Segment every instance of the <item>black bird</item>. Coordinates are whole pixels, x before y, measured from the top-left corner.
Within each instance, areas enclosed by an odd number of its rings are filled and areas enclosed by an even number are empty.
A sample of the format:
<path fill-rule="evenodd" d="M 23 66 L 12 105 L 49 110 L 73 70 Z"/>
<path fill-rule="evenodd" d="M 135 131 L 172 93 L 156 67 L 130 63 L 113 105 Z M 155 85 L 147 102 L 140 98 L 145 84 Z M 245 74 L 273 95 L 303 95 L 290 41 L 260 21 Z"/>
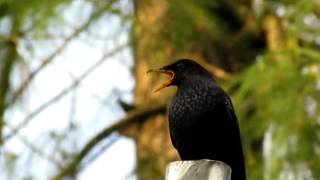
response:
<path fill-rule="evenodd" d="M 173 145 L 178 152 L 182 160 L 194 160 L 207 159 L 223 161 L 232 167 L 232 180 L 246 180 L 244 159 L 239 129 L 237 120 L 230 97 L 227 94 L 222 88 L 218 86 L 209 72 L 193 60 L 185 59 L 181 59 L 171 64 L 163 67 L 157 70 L 151 70 L 148 72 L 157 72 L 169 75 L 171 78 L 155 90 L 158 91 L 168 86 L 177 86 L 177 91 L 173 98 L 169 107 L 169 124 L 171 140 Z"/>

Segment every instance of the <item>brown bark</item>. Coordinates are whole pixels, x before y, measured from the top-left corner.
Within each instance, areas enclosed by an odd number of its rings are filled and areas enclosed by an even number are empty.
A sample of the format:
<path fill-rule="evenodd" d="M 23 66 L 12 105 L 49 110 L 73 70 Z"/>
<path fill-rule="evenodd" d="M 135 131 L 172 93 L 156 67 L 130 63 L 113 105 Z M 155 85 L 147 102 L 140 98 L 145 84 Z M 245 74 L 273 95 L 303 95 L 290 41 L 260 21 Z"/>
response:
<path fill-rule="evenodd" d="M 169 46 L 163 47 L 155 47 L 154 37 L 161 29 L 161 19 L 164 18 L 167 6 L 167 1 L 157 1 L 137 0 L 135 3 L 136 12 L 135 17 L 136 17 L 133 31 L 135 59 L 134 75 L 136 82 L 134 93 L 134 102 L 135 106 L 148 106 L 158 104 L 167 103 L 170 96 L 174 90 L 172 88 L 168 88 L 158 93 L 153 93 L 152 91 L 155 86 L 159 84 L 160 78 L 154 75 L 146 75 L 147 69 L 158 67 L 169 62 L 171 50 Z M 178 157 L 171 144 L 168 131 L 168 125 L 166 116 L 162 115 L 158 115 L 142 123 L 137 123 L 126 130 L 124 133 L 134 138 L 137 146 L 137 173 L 140 179 L 163 179 L 165 165 L 169 162 L 177 159 Z"/>

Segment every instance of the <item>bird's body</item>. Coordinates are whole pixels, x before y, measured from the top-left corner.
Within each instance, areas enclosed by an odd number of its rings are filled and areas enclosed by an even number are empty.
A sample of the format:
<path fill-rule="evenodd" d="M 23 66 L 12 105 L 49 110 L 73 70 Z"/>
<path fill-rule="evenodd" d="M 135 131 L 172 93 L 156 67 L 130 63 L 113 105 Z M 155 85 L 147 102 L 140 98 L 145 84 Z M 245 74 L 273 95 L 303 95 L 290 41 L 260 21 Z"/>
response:
<path fill-rule="evenodd" d="M 245 180 L 245 175 L 244 162 L 237 120 L 230 100 L 228 96 L 220 87 L 215 84 L 213 80 L 209 81 L 195 78 L 191 85 L 186 84 L 178 88 L 177 92 L 173 99 L 169 108 L 169 118 L 170 134 L 173 145 L 177 150 L 182 160 L 193 160 L 206 159 L 219 160 L 224 162 L 231 166 L 232 170 L 232 180 Z"/>
<path fill-rule="evenodd" d="M 230 99 L 223 89 L 218 86 L 208 71 L 193 61 L 183 59 L 162 68 L 161 71 L 167 71 L 167 74 L 173 74 L 169 82 L 165 83 L 165 86 L 174 85 L 178 87 L 177 91 L 172 100 L 169 109 L 169 124 L 170 134 L 173 145 L 177 150 L 182 160 L 192 160 L 209 159 L 222 161 L 230 165 L 232 172 L 232 180 L 246 180 L 244 160 L 239 129 L 237 119 Z"/>

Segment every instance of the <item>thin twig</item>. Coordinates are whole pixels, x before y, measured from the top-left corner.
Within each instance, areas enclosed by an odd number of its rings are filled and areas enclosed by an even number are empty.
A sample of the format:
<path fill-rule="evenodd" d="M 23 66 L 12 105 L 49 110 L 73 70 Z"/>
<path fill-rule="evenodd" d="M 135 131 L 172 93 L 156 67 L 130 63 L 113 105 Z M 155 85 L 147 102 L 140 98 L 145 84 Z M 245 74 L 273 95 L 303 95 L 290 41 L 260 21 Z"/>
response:
<path fill-rule="evenodd" d="M 98 61 L 89 68 L 80 76 L 69 86 L 67 87 L 51 99 L 40 106 L 34 111 L 27 115 L 23 121 L 18 125 L 12 129 L 10 134 L 6 135 L 4 138 L 4 142 L 8 140 L 12 137 L 24 127 L 28 124 L 29 124 L 31 120 L 41 112 L 47 108 L 54 103 L 58 101 L 72 90 L 78 86 L 80 82 L 90 74 L 98 67 L 108 59 L 113 56 L 120 51 L 127 47 L 127 43 L 114 49 L 110 52 L 105 53 L 99 61 Z"/>
<path fill-rule="evenodd" d="M 99 149 L 94 152 L 94 154 L 89 157 L 88 156 L 88 160 L 84 160 L 82 164 L 82 166 L 81 164 L 78 171 L 82 171 L 87 167 L 102 154 L 105 150 L 110 148 L 113 144 L 119 140 L 121 136 L 118 135 L 114 137 L 109 137 L 107 142 L 100 147 Z"/>
<path fill-rule="evenodd" d="M 31 149 L 32 152 L 36 154 L 40 157 L 47 160 L 48 162 L 52 163 L 57 167 L 60 169 L 63 167 L 61 163 L 56 159 L 52 156 L 50 156 L 41 151 L 40 148 L 37 147 L 33 144 L 26 138 L 19 134 L 17 134 L 18 139 L 20 139 L 25 145 L 27 147 L 30 149 Z"/>
<path fill-rule="evenodd" d="M 205 67 L 206 67 L 206 69 L 216 77 L 224 80 L 230 80 L 232 78 L 232 74 L 231 74 L 223 69 L 214 64 L 206 62 L 206 61 L 199 59 L 201 60 L 198 60 L 199 63 Z"/>
<path fill-rule="evenodd" d="M 96 22 L 94 20 L 100 17 L 106 12 L 106 8 L 110 8 L 111 4 L 107 4 L 107 6 L 100 9 L 96 11 L 92 14 L 91 15 L 86 22 L 74 31 L 70 36 L 66 38 L 62 45 L 55 50 L 55 51 L 42 61 L 42 63 L 33 71 L 29 74 L 29 75 L 22 83 L 13 94 L 11 99 L 9 100 L 10 104 L 6 104 L 4 109 L 9 106 L 15 103 L 16 101 L 21 95 L 38 73 L 40 72 L 52 62 L 55 58 L 58 55 L 66 48 L 68 44 L 82 32 L 88 28 L 93 22 Z"/>
<path fill-rule="evenodd" d="M 104 101 L 104 99 L 110 99 L 107 97 L 108 98 L 103 98 L 101 97 L 97 94 L 93 92 L 92 92 L 86 87 L 82 84 L 78 84 L 78 88 L 82 88 L 82 89 L 86 90 L 89 95 L 101 104 L 107 105 Z M 65 72 L 66 72 L 66 73 L 74 82 L 76 79 L 77 78 L 73 75 L 74 74 L 66 69 L 63 69 L 62 67 L 55 65 L 56 67 Z"/>
<path fill-rule="evenodd" d="M 152 116 L 165 113 L 166 109 L 166 105 L 159 105 L 159 106 L 147 108 L 137 109 L 132 111 L 127 114 L 127 116 L 120 120 L 118 122 L 111 126 L 109 126 L 104 129 L 90 140 L 88 142 L 76 156 L 55 176 L 51 179 L 59 180 L 62 179 L 67 176 L 71 176 L 75 175 L 79 168 L 79 165 L 82 161 L 84 157 L 88 155 L 91 150 L 102 140 L 107 137 L 112 133 L 121 129 L 122 129 L 135 122 L 140 122 L 145 120 Z"/>

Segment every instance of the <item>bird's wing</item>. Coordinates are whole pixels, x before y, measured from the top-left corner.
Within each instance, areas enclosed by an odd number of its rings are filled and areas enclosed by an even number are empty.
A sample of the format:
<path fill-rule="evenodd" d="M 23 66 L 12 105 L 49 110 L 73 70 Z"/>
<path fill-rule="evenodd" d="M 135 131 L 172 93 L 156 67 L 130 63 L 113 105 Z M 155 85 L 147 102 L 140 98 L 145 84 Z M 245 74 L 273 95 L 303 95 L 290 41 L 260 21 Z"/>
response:
<path fill-rule="evenodd" d="M 232 103 L 229 97 L 227 97 L 225 101 L 226 107 L 228 114 L 231 119 L 237 119 L 237 117 L 236 117 Z"/>

